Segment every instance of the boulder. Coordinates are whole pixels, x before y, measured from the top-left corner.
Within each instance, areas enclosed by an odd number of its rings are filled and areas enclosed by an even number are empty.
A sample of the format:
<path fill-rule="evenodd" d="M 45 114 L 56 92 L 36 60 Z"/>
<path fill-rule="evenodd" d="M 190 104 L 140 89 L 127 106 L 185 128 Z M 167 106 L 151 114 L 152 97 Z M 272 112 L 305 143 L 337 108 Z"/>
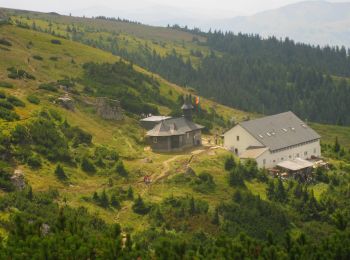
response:
<path fill-rule="evenodd" d="M 111 120 L 122 120 L 123 118 L 123 112 L 119 101 L 118 100 L 114 100 L 104 97 L 100 97 L 96 99 L 96 104 L 97 114 L 104 119 Z"/>
<path fill-rule="evenodd" d="M 74 100 L 70 97 L 68 96 L 70 95 L 66 94 L 62 97 L 59 97 L 57 100 L 57 104 L 61 105 L 63 107 L 68 110 L 73 111 L 75 110 Z"/>
<path fill-rule="evenodd" d="M 26 186 L 24 175 L 24 174 L 21 169 L 16 169 L 11 177 L 11 181 L 16 188 L 16 189 L 21 190 L 23 190 Z"/>

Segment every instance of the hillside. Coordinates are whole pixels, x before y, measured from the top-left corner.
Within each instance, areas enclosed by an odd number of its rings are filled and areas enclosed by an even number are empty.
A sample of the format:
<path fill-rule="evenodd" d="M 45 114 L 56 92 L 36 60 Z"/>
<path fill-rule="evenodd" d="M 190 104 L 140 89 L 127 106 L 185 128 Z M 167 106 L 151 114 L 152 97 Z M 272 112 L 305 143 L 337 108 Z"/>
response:
<path fill-rule="evenodd" d="M 0 25 L 0 206 L 0 258 L 55 259 L 59 258 L 94 259 L 180 259 L 184 258 L 215 259 L 242 257 L 250 258 L 293 255 L 311 259 L 326 254 L 331 258 L 346 257 L 349 253 L 348 217 L 349 212 L 348 189 L 350 163 L 348 127 L 330 126 L 315 124 L 315 128 L 326 133 L 324 151 L 333 167 L 331 171 L 317 171 L 315 182 L 303 185 L 294 181 L 283 182 L 268 176 L 265 170 L 258 170 L 253 162 L 241 163 L 227 151 L 206 141 L 230 126 L 232 117 L 236 122 L 259 114 L 240 111 L 200 97 L 201 108 L 195 115 L 195 120 L 208 125 L 208 131 L 204 136 L 204 146 L 179 153 L 164 154 L 151 152 L 144 139 L 145 132 L 138 123 L 141 111 L 177 115 L 185 94 L 196 95 L 196 91 L 169 82 L 161 77 L 111 53 L 92 46 L 56 36 L 51 33 L 28 29 L 23 22 L 16 25 Z M 99 95 L 121 100 L 125 117 L 122 121 L 105 120 L 98 116 L 94 103 Z M 189 46 L 211 52 L 207 47 L 192 42 L 193 33 L 178 32 L 189 37 L 188 43 L 174 42 L 163 36 L 166 43 L 164 50 L 170 50 L 175 46 L 191 57 Z M 57 103 L 57 98 L 64 96 L 66 90 L 74 101 L 75 111 L 65 109 Z M 24 174 L 25 186 L 22 191 L 10 181 L 15 170 Z M 34 21 L 45 29 L 50 23 L 40 19 Z M 132 38 L 128 33 L 123 34 L 133 43 L 142 38 Z M 137 27 L 141 25 L 120 22 L 122 26 Z M 335 150 L 334 141 L 339 136 L 340 147 Z M 144 183 L 144 176 L 151 176 L 151 184 Z M 55 23 L 55 35 L 63 25 Z M 25 16 L 17 19 L 30 21 Z"/>
<path fill-rule="evenodd" d="M 237 32 L 258 34 L 264 37 L 274 36 L 283 38 L 288 37 L 298 42 L 324 46 L 326 45 L 335 46 L 350 46 L 349 28 L 350 22 L 350 4 L 346 2 L 338 2 L 333 3 L 325 1 L 307 1 L 285 6 L 281 8 L 258 13 L 254 15 L 245 17 L 237 17 L 215 22 L 212 28 Z"/>
<path fill-rule="evenodd" d="M 256 113 L 271 114 L 292 110 L 305 120 L 328 124 L 349 125 L 350 119 L 347 112 L 347 105 L 349 101 L 349 85 L 348 81 L 350 64 L 348 53 L 345 48 L 315 47 L 303 44 L 298 44 L 288 39 L 282 41 L 275 38 L 263 39 L 259 36 L 214 32 L 204 33 L 197 30 L 190 30 L 176 26 L 167 28 L 152 27 L 128 21 L 102 17 L 96 19 L 78 18 L 53 14 L 48 14 L 11 10 L 6 10 L 8 14 L 13 15 L 12 22 L 18 26 L 74 40 L 112 53 L 120 56 L 155 73 L 172 82 L 195 89 L 201 95 L 229 106 Z"/>

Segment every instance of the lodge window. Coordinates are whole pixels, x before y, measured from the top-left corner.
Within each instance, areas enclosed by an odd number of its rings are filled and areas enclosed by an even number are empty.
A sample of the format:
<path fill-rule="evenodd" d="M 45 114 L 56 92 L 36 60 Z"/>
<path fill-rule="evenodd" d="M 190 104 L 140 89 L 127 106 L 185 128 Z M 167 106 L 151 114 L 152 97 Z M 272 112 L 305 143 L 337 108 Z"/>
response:
<path fill-rule="evenodd" d="M 306 151 L 305 150 L 304 155 L 307 156 L 308 152 Z"/>
<path fill-rule="evenodd" d="M 240 139 L 239 135 L 238 137 L 237 135 L 236 140 L 239 141 Z"/>
<path fill-rule="evenodd" d="M 187 139 L 189 139 L 190 135 L 191 134 L 187 133 Z"/>
<path fill-rule="evenodd" d="M 153 143 L 157 143 L 157 137 L 153 137 Z"/>
<path fill-rule="evenodd" d="M 235 152 L 235 154 L 238 155 L 238 149 L 236 147 Z"/>
<path fill-rule="evenodd" d="M 314 148 L 314 154 L 316 154 L 316 148 Z"/>
<path fill-rule="evenodd" d="M 265 166 L 266 162 L 266 159 L 263 159 L 263 163 Z"/>

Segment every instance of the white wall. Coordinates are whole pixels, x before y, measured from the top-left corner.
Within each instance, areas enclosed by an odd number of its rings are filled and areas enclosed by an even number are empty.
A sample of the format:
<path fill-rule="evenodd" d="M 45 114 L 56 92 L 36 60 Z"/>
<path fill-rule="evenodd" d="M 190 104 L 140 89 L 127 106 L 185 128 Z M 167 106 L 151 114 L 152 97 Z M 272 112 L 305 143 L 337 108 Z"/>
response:
<path fill-rule="evenodd" d="M 249 146 L 264 146 L 257 140 L 242 127 L 239 125 L 237 125 L 224 134 L 224 147 L 229 150 L 234 152 L 236 148 L 237 150 L 238 148 L 238 155 L 242 154 Z M 239 140 L 237 140 L 237 136 L 239 136 Z"/>
<path fill-rule="evenodd" d="M 312 157 L 312 156 L 319 157 L 321 156 L 321 151 L 320 142 L 319 140 L 312 143 L 310 143 L 290 149 L 284 150 L 277 153 L 272 153 L 268 151 L 259 156 L 256 160 L 260 168 L 271 168 L 275 166 L 279 163 L 286 160 L 292 160 L 296 158 L 308 159 Z M 264 161 L 265 159 L 265 163 L 264 165 Z M 307 154 L 304 153 L 306 152 Z"/>

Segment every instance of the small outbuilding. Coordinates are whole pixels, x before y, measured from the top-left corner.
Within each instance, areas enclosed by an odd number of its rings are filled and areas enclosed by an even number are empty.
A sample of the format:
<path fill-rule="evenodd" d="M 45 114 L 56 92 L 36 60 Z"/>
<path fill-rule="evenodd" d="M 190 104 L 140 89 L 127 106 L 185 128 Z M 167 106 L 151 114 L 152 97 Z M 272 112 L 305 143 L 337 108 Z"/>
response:
<path fill-rule="evenodd" d="M 202 143 L 201 136 L 201 132 L 204 126 L 197 124 L 192 121 L 192 114 L 193 106 L 189 100 L 185 100 L 185 104 L 181 107 L 185 116 L 178 118 L 170 118 L 162 120 L 157 124 L 153 128 L 147 132 L 148 139 L 153 151 L 164 152 L 182 151 L 186 148 L 188 148 L 196 146 L 200 146 Z"/>

